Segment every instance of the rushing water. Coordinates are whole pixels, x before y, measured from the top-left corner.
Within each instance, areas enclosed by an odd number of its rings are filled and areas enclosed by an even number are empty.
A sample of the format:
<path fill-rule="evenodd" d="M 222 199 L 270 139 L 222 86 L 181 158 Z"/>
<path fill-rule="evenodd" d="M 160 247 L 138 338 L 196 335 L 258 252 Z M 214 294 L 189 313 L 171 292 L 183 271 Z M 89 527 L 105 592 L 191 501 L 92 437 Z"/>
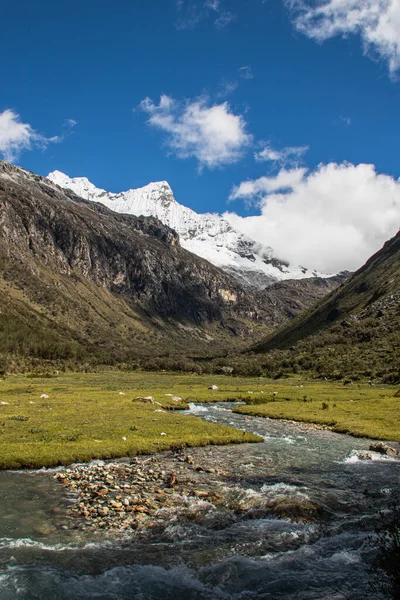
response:
<path fill-rule="evenodd" d="M 0 472 L 0 600 L 170 600 L 280 600 L 331 600 L 376 599 L 368 584 L 369 574 L 368 567 L 375 552 L 365 539 L 373 530 L 379 510 L 385 507 L 393 493 L 400 488 L 400 460 L 384 458 L 371 461 L 359 461 L 353 451 L 368 448 L 368 441 L 317 430 L 306 431 L 293 424 L 234 414 L 229 404 L 192 405 L 190 412 L 210 421 L 227 424 L 263 435 L 264 443 L 202 449 L 203 456 L 209 456 L 215 464 L 235 466 L 234 492 L 243 510 L 239 513 L 205 511 L 193 520 L 180 522 L 173 518 L 161 535 L 154 533 L 131 539 L 99 539 L 68 528 L 67 507 L 71 500 L 47 472 Z M 320 506 L 319 518 L 310 522 L 294 522 L 260 509 L 278 500 L 308 502 Z"/>

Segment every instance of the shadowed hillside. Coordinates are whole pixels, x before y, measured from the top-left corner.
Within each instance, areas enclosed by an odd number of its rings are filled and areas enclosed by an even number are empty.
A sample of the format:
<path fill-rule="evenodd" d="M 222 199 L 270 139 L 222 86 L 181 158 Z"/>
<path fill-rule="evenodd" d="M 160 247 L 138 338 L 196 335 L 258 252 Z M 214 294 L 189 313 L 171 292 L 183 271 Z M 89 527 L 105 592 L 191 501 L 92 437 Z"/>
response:
<path fill-rule="evenodd" d="M 308 336 L 313 335 L 331 327 L 337 323 L 350 318 L 349 327 L 352 321 L 357 322 L 364 321 L 370 317 L 380 319 L 389 313 L 396 313 L 396 306 L 399 310 L 400 280 L 400 232 L 395 237 L 388 241 L 381 250 L 371 257 L 349 280 L 318 303 L 316 307 L 303 313 L 295 318 L 285 327 L 257 346 L 257 350 L 263 352 L 275 348 L 285 348 Z"/>

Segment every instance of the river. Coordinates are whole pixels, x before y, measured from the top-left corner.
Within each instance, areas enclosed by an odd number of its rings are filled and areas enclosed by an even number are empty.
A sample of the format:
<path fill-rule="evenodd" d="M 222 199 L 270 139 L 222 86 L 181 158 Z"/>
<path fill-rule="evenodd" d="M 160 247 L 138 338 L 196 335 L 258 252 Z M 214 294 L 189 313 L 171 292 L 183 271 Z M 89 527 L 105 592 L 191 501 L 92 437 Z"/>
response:
<path fill-rule="evenodd" d="M 360 461 L 354 452 L 367 449 L 370 441 L 320 430 L 307 430 L 291 423 L 241 415 L 232 413 L 232 403 L 191 405 L 190 413 L 210 421 L 230 425 L 262 435 L 264 443 L 194 449 L 192 453 L 215 465 L 230 466 L 234 473 L 229 494 L 235 494 L 240 511 L 214 508 L 199 500 L 194 506 L 199 514 L 182 522 L 170 515 L 162 534 L 150 531 L 145 535 L 117 538 L 70 529 L 66 510 L 73 500 L 54 479 L 51 471 L 0 472 L 0 600 L 276 600 L 374 600 L 382 597 L 369 588 L 369 566 L 375 553 L 366 539 L 374 530 L 379 510 L 385 509 L 400 483 L 400 459 L 374 456 L 374 460 Z M 270 510 L 279 503 L 283 506 L 294 503 L 318 507 L 317 518 L 293 520 Z"/>

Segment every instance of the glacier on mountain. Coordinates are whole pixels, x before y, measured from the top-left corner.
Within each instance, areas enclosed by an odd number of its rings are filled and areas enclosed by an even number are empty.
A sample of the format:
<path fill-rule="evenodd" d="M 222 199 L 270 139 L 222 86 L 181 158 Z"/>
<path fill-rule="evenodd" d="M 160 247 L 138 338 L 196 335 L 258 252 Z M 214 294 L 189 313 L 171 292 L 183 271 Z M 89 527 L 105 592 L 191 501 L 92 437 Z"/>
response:
<path fill-rule="evenodd" d="M 151 183 L 143 187 L 118 193 L 111 193 L 97 187 L 84 177 L 71 178 L 60 171 L 54 171 L 46 177 L 60 187 L 70 189 L 76 194 L 84 199 L 101 203 L 116 212 L 135 215 L 152 216 L 156 217 L 163 223 L 174 229 L 179 234 L 182 247 L 214 264 L 232 275 L 244 286 L 261 289 L 277 281 L 287 279 L 298 279 L 320 275 L 301 266 L 294 267 L 285 263 L 274 256 L 272 248 L 259 244 L 234 228 L 220 215 L 211 213 L 199 214 L 191 209 L 180 204 L 175 200 L 172 190 L 166 181 Z"/>

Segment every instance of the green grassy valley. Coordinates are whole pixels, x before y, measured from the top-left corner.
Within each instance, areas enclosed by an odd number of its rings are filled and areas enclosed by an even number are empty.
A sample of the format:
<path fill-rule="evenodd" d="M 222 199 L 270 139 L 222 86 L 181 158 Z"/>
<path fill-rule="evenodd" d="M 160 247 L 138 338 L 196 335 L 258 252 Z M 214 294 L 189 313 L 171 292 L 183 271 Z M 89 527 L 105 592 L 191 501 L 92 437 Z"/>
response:
<path fill-rule="evenodd" d="M 106 372 L 95 374 L 71 374 L 50 378 L 23 376 L 13 376 L 0 381 L 0 468 L 11 468 L 52 466 L 97 458 L 112 458 L 154 452 L 177 446 L 193 446 L 262 441 L 259 437 L 231 428 L 207 423 L 197 418 L 165 410 L 188 407 L 186 401 L 202 401 L 225 400 L 243 391 L 251 385 L 256 389 L 260 388 L 261 382 L 247 380 L 235 381 L 224 378 L 216 378 L 222 389 L 215 391 L 207 390 L 211 380 L 190 375 Z M 154 402 L 133 401 L 137 397 L 154 396 Z M 182 397 L 183 401 L 173 401 L 171 397 L 164 394 Z"/>
<path fill-rule="evenodd" d="M 364 384 L 349 386 L 304 381 L 300 384 L 297 379 L 274 381 L 258 378 L 235 378 L 223 376 L 207 376 L 161 373 L 107 371 L 93 374 L 68 374 L 51 377 L 42 377 L 26 375 L 11 376 L 0 381 L 0 468 L 12 468 L 52 466 L 97 458 L 112 458 L 154 452 L 177 446 L 182 447 L 261 441 L 257 436 L 228 427 L 204 422 L 198 418 L 179 413 L 176 409 L 185 409 L 188 402 L 245 401 L 246 405 L 237 409 L 240 413 L 318 423 L 331 427 L 336 431 L 374 438 L 400 441 L 400 401 L 391 386 L 379 386 L 372 388 Z M 144 398 L 151 395 L 155 401 L 135 401 L 136 397 Z M 208 389 L 210 385 L 217 385 L 217 390 Z"/>

